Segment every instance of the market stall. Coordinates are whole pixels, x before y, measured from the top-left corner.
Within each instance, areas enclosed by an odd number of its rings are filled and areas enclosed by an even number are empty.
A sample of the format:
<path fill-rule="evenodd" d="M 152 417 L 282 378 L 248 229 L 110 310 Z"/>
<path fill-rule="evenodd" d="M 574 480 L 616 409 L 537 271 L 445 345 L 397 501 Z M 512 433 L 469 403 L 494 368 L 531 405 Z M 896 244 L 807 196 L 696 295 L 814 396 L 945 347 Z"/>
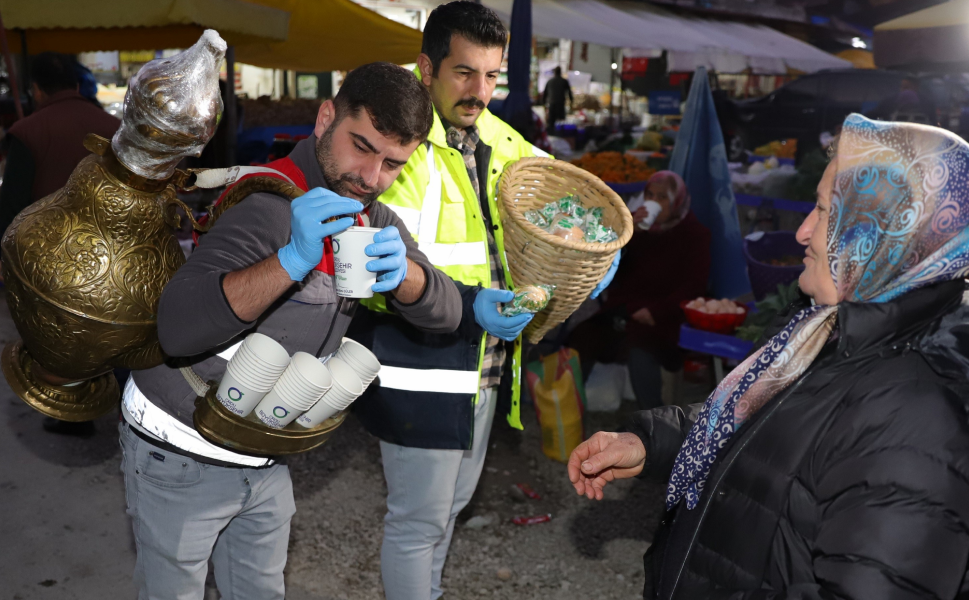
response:
<path fill-rule="evenodd" d="M 120 11 L 117 5 L 96 0 L 0 0 L 0 9 L 12 51 L 34 54 L 49 51 L 73 54 L 79 52 L 105 50 L 135 50 L 190 47 L 207 28 L 216 29 L 231 46 L 262 40 L 286 40 L 291 15 L 286 11 L 241 0 L 171 0 L 160 2 L 144 0 L 129 0 Z"/>
<path fill-rule="evenodd" d="M 881 68 L 916 70 L 930 70 L 941 69 L 964 70 L 969 66 L 969 46 L 965 43 L 969 35 L 969 0 L 950 0 L 949 2 L 921 10 L 877 25 L 874 34 L 875 63 Z"/>

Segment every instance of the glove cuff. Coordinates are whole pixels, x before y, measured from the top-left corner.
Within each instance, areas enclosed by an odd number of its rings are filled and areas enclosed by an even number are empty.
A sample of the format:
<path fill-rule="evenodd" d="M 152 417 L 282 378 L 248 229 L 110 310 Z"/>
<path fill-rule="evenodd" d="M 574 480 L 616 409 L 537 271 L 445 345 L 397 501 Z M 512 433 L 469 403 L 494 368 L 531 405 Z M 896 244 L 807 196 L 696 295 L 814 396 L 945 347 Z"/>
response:
<path fill-rule="evenodd" d="M 316 265 L 310 264 L 302 258 L 293 246 L 292 242 L 279 250 L 277 255 L 281 265 L 287 272 L 291 280 L 298 282 L 302 281 Z"/>

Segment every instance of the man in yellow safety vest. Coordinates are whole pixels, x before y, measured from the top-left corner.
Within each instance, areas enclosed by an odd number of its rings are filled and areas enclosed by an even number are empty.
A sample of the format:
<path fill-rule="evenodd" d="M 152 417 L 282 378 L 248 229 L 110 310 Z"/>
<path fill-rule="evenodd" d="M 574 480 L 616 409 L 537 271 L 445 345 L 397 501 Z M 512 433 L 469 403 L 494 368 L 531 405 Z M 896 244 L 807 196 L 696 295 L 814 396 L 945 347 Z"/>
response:
<path fill-rule="evenodd" d="M 482 470 L 491 425 L 498 405 L 511 426 L 520 429 L 521 332 L 532 316 L 501 317 L 498 308 L 513 297 L 505 254 L 504 237 L 495 197 L 497 183 L 505 167 L 523 157 L 548 156 L 487 110 L 499 75 L 508 32 L 493 11 L 472 1 L 456 1 L 435 8 L 425 26 L 417 74 L 430 91 L 436 114 L 427 142 L 418 147 L 394 184 L 380 197 L 403 221 L 433 265 L 454 279 L 465 301 L 461 326 L 455 334 L 422 333 L 388 309 L 380 294 L 364 304 L 368 309 L 349 334 L 374 350 L 382 365 L 378 384 L 356 403 L 355 410 L 368 430 L 379 438 L 389 494 L 381 559 L 384 588 L 388 600 L 427 600 L 441 597 L 441 574 L 457 514 L 469 502 Z"/>

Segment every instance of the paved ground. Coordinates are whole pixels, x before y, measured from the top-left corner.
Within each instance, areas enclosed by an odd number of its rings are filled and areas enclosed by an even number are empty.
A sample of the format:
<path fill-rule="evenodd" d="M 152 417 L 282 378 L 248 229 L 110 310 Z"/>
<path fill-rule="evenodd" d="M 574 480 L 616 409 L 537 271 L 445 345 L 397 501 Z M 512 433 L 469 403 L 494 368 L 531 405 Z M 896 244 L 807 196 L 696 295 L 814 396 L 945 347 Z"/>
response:
<path fill-rule="evenodd" d="M 535 414 L 526 406 L 524 435 L 497 423 L 484 475 L 472 505 L 461 515 L 445 574 L 446 598 L 582 599 L 593 598 L 633 600 L 640 597 L 643 583 L 642 554 L 646 550 L 661 507 L 662 486 L 635 481 L 618 483 L 604 502 L 594 503 L 573 495 L 562 465 L 542 456 Z M 78 440 L 50 435 L 41 430 L 41 415 L 24 405 L 3 382 L 0 386 L 0 494 L 0 600 L 93 600 L 135 598 L 130 576 L 134 565 L 133 541 L 127 520 L 116 428 L 117 416 L 105 416 L 97 422 L 97 433 L 92 439 Z M 295 600 L 380 599 L 379 553 L 385 490 L 377 444 L 351 417 L 325 448 L 291 460 L 298 511 L 294 520 L 287 574 L 288 598 Z M 623 415 L 590 415 L 587 431 L 616 428 Z M 0 343 L 17 337 L 4 304 L 0 299 Z M 524 527 L 511 524 L 511 517 L 551 513 L 552 522 Z M 542 495 L 542 500 L 526 500 L 511 491 L 515 483 L 527 483 Z M 218 597 L 211 589 L 206 598 Z"/>

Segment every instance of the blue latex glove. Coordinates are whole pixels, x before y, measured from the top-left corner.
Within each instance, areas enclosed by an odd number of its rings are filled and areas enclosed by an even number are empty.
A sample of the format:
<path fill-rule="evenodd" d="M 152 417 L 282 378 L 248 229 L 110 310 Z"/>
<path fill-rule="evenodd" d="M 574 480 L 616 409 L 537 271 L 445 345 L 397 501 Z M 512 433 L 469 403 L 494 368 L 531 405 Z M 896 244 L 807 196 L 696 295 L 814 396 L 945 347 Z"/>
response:
<path fill-rule="evenodd" d="M 498 304 L 510 302 L 514 297 L 514 293 L 509 290 L 504 290 L 484 288 L 476 295 L 473 305 L 475 319 L 478 324 L 491 335 L 508 342 L 514 341 L 533 318 L 534 314 L 523 314 L 510 317 L 503 317 L 498 311 Z"/>
<path fill-rule="evenodd" d="M 590 297 L 595 300 L 611 283 L 618 269 L 619 263 L 620 263 L 621 253 L 617 252 L 614 260 L 610 268 L 601 282 L 596 287 L 593 291 Z"/>
<path fill-rule="evenodd" d="M 293 281 L 302 281 L 311 270 L 322 261 L 324 244 L 323 239 L 343 231 L 354 224 L 354 219 L 350 217 L 343 218 L 327 223 L 322 222 L 333 217 L 358 213 L 363 210 L 363 205 L 358 201 L 342 197 L 329 190 L 321 188 L 315 188 L 291 202 L 291 238 L 289 243 L 278 251 L 278 259 Z"/>
<path fill-rule="evenodd" d="M 381 273 L 372 287 L 373 293 L 381 293 L 396 289 L 405 278 L 407 271 L 406 247 L 400 236 L 398 228 L 389 226 L 374 234 L 374 243 L 365 248 L 366 255 L 372 257 L 382 257 L 377 260 L 367 262 L 366 269 L 371 272 Z"/>

